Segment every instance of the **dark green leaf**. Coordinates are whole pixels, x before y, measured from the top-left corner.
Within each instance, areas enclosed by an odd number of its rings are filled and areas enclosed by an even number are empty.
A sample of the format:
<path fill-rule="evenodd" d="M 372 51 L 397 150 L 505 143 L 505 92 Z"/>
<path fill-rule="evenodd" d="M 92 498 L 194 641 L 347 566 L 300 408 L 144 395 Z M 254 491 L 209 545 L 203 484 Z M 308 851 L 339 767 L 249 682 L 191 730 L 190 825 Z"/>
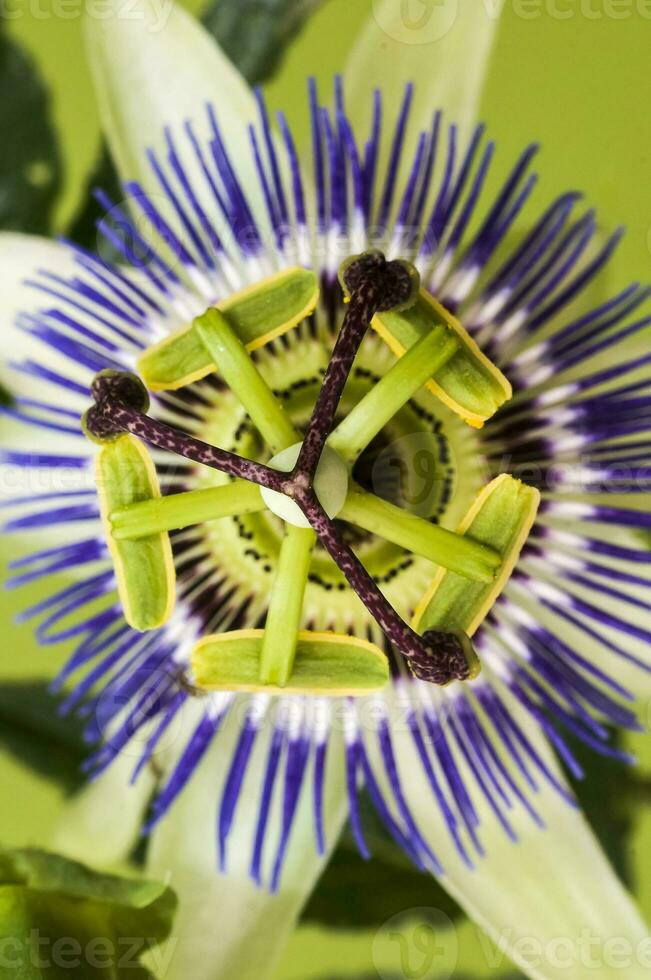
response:
<path fill-rule="evenodd" d="M 573 781 L 573 787 L 585 815 L 614 868 L 622 879 L 629 887 L 633 886 L 631 835 L 638 815 L 636 804 L 641 798 L 640 793 L 641 784 L 635 770 L 619 761 L 600 756 L 577 740 L 566 739 L 585 774 L 584 779 Z M 622 737 L 616 732 L 611 732 L 611 745 L 622 749 Z"/>
<path fill-rule="evenodd" d="M 0 105 L 0 212 L 0 229 L 46 234 L 50 231 L 52 208 L 61 184 L 61 166 L 55 131 L 51 122 L 49 97 L 32 61 L 23 50 L 5 36 L 0 25 L 0 90 L 2 94 Z"/>
<path fill-rule="evenodd" d="M 350 834 L 345 833 L 308 903 L 303 915 L 304 919 L 334 928 L 355 929 L 380 926 L 402 909 L 422 907 L 437 908 L 453 921 L 463 915 L 457 904 L 431 875 L 419 872 L 387 833 L 366 796 L 362 794 L 360 802 L 365 838 L 373 856 L 368 862 L 362 859 Z"/>
<path fill-rule="evenodd" d="M 436 908 L 453 920 L 462 914 L 452 898 L 446 893 L 432 876 L 408 867 L 401 867 L 387 857 L 374 856 L 370 861 L 364 861 L 353 848 L 344 844 L 336 850 L 304 912 L 303 919 L 333 928 L 355 930 L 380 926 L 402 909 L 425 907 Z"/>
<path fill-rule="evenodd" d="M 156 882 L 128 879 L 97 873 L 82 865 L 34 848 L 15 851 L 0 850 L 0 980 L 38 980 L 47 976 L 48 980 L 110 978 L 114 980 L 153 980 L 153 975 L 139 963 L 140 955 L 147 950 L 154 950 L 169 935 L 176 907 L 176 898 L 171 890 Z"/>
<path fill-rule="evenodd" d="M 85 781 L 79 767 L 88 749 L 82 738 L 82 724 L 75 716 L 61 717 L 57 712 L 59 700 L 49 693 L 47 681 L 37 681 L 7 682 L 0 684 L 0 746 L 30 768 L 61 786 L 70 794 Z"/>
<path fill-rule="evenodd" d="M 278 68 L 287 48 L 312 13 L 322 4 L 324 0 L 214 0 L 203 16 L 204 24 L 217 40 L 222 48 L 251 84 L 258 84 L 269 79 Z"/>

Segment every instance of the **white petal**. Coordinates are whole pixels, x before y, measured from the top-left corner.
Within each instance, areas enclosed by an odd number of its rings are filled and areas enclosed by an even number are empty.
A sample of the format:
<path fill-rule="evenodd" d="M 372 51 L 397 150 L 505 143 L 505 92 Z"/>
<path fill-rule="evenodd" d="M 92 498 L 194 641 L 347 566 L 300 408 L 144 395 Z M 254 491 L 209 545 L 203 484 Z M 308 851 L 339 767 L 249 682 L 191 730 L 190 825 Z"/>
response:
<path fill-rule="evenodd" d="M 259 734 L 243 786 L 228 848 L 228 874 L 217 871 L 216 812 L 243 716 L 243 700 L 237 703 L 191 780 L 152 836 L 147 868 L 148 876 L 168 881 L 182 900 L 169 948 L 172 957 L 165 980 L 221 980 L 230 976 L 239 980 L 264 980 L 272 971 L 299 914 L 326 861 L 315 853 L 309 768 L 304 783 L 279 891 L 273 895 L 254 884 L 248 874 L 258 813 L 258 804 L 271 732 L 269 724 Z M 329 749 L 325 801 L 325 826 L 329 847 L 334 846 L 347 812 L 340 744 Z M 268 834 L 274 843 L 277 837 L 280 796 L 276 794 Z M 275 854 L 265 852 L 265 865 L 269 868 Z"/>
<path fill-rule="evenodd" d="M 72 374 L 70 361 L 65 361 L 26 333 L 14 327 L 17 314 L 34 312 L 48 305 L 47 297 L 27 284 L 26 280 L 33 279 L 40 268 L 60 276 L 69 277 L 79 271 L 75 264 L 72 251 L 62 244 L 40 237 L 10 232 L 0 233 L 0 317 L 3 342 L 3 360 L 0 377 L 3 383 L 15 394 L 28 394 L 35 398 L 35 390 L 42 384 L 8 368 L 7 362 L 38 356 L 42 358 L 46 352 L 48 366 L 52 367 L 55 362 L 60 366 L 66 363 L 68 372 Z M 46 385 L 47 397 L 54 397 L 57 390 L 53 385 Z M 43 397 L 43 387 L 39 393 Z"/>
<path fill-rule="evenodd" d="M 651 672 L 615 653 L 606 644 L 610 643 L 622 650 L 627 657 L 634 657 L 644 664 L 651 663 L 650 645 L 641 639 L 626 635 L 615 627 L 604 625 L 572 608 L 571 601 L 575 595 L 584 600 L 601 612 L 608 612 L 627 623 L 651 633 L 651 611 L 635 607 L 629 607 L 620 600 L 557 578 L 552 581 L 533 580 L 524 588 L 518 583 L 511 584 L 508 589 L 508 598 L 514 605 L 507 609 L 518 617 L 530 616 L 532 621 L 539 623 L 590 662 L 593 667 L 603 671 L 635 697 L 630 707 L 636 709 L 642 721 L 646 721 L 651 690 Z M 593 634 L 585 631 L 534 600 L 542 593 L 550 596 L 560 610 L 566 609 L 577 621 L 604 638 L 604 643 L 597 642 Z M 619 529 L 616 538 L 618 544 L 640 548 L 640 543 L 625 529 Z M 627 595 L 649 602 L 649 590 L 626 584 L 622 587 Z M 611 585 L 606 579 L 602 579 L 601 584 Z M 549 568 L 550 575 L 554 575 L 554 568 Z M 619 583 L 615 582 L 611 586 L 617 587 Z"/>
<path fill-rule="evenodd" d="M 482 3 L 471 0 L 442 0 L 424 3 L 419 0 L 372 0 L 372 14 L 351 51 L 345 70 L 348 107 L 355 123 L 368 127 L 369 96 L 374 87 L 382 88 L 387 120 L 392 118 L 402 98 L 404 85 L 411 81 L 416 83 L 412 116 L 416 129 L 429 129 L 434 109 L 442 108 L 466 130 L 476 121 L 482 89 L 504 0 Z"/>
<path fill-rule="evenodd" d="M 55 828 L 51 842 L 52 849 L 70 858 L 101 868 L 111 868 L 119 865 L 126 860 L 138 840 L 144 815 L 153 790 L 155 779 L 150 769 L 145 769 L 133 786 L 128 782 L 137 760 L 133 754 L 125 750 L 99 778 L 87 786 L 64 807 L 60 819 Z"/>
<path fill-rule="evenodd" d="M 18 313 L 33 313 L 48 306 L 47 297 L 25 283 L 41 268 L 60 276 L 69 277 L 77 271 L 70 249 L 47 239 L 15 233 L 2 233 L 0 237 L 0 317 L 2 321 L 3 355 L 0 378 L 12 394 L 43 401 L 81 413 L 84 407 L 80 399 L 56 385 L 37 379 L 11 368 L 10 363 L 33 359 L 66 376 L 72 376 L 81 381 L 86 380 L 76 365 L 15 326 Z M 89 489 L 93 485 L 90 470 L 67 466 L 62 468 L 26 467 L 2 462 L 0 466 L 0 499 L 23 497 L 27 499 L 44 494 Z M 88 454 L 89 446 L 85 440 L 68 434 L 35 427 L 6 416 L 0 418 L 0 449 L 20 452 L 82 456 Z M 66 525 L 25 532 L 26 540 L 32 548 L 69 541 L 76 535 L 83 536 L 90 532 L 87 524 L 79 530 L 80 525 Z M 50 504 L 43 503 L 43 509 L 62 505 L 59 499 Z M 20 509 L 14 514 L 3 511 L 3 520 L 21 514 Z"/>
<path fill-rule="evenodd" d="M 209 137 L 206 104 L 213 104 L 229 153 L 233 154 L 238 176 L 253 207 L 259 210 L 259 187 L 246 126 L 257 118 L 255 101 L 249 87 L 237 70 L 195 18 L 169 0 L 136 0 L 125 7 L 121 0 L 108 0 L 101 18 L 89 17 L 86 21 L 87 51 L 104 131 L 121 177 L 126 180 L 138 180 L 154 195 L 166 218 L 170 218 L 169 209 L 163 202 L 161 189 L 145 157 L 146 150 L 151 147 L 165 160 L 164 127 L 170 126 L 178 140 L 179 154 L 200 199 L 209 213 L 214 202 L 198 165 L 183 136 L 182 127 L 187 120 L 191 121 L 200 140 Z"/>
<path fill-rule="evenodd" d="M 478 860 L 473 870 L 466 867 L 450 844 L 449 835 L 438 813 L 411 738 L 402 725 L 395 724 L 392 735 L 405 795 L 420 828 L 446 868 L 440 882 L 467 912 L 529 977 L 547 979 L 570 976 L 575 980 L 598 976 L 602 980 L 623 976 L 621 967 L 616 964 L 622 948 L 628 952 L 626 979 L 647 976 L 651 957 L 649 932 L 632 901 L 612 871 L 600 847 L 580 812 L 570 807 L 555 790 L 540 781 L 540 792 L 530 797 L 546 826 L 540 830 L 517 803 L 508 816 L 520 840 L 513 844 L 503 832 L 482 796 L 473 793 L 473 801 L 482 820 L 479 833 L 487 857 Z M 542 735 L 509 695 L 502 690 L 503 700 L 551 769 L 562 780 L 558 766 Z M 466 767 L 460 765 L 468 786 L 474 785 Z"/>

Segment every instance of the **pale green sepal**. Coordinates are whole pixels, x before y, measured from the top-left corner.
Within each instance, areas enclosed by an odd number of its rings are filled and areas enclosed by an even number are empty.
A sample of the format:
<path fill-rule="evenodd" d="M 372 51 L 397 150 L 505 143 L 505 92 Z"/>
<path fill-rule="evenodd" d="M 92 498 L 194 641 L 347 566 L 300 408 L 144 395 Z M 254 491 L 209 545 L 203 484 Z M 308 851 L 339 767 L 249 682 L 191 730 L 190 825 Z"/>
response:
<path fill-rule="evenodd" d="M 240 630 L 203 637 L 195 646 L 192 655 L 193 681 L 199 689 L 207 691 L 230 691 L 261 692 L 278 695 L 297 694 L 334 697 L 343 696 L 359 697 L 381 690 L 389 681 L 389 667 L 387 659 L 380 649 L 370 642 L 338 633 L 316 633 L 307 631 L 299 632 L 292 672 L 285 686 L 278 687 L 261 683 L 260 678 L 263 630 Z"/>
<path fill-rule="evenodd" d="M 237 175 L 256 218 L 266 228 L 266 211 L 246 127 L 257 120 L 257 106 L 248 84 L 197 19 L 170 0 L 133 0 L 126 8 L 122 0 L 105 0 L 100 16 L 86 16 L 85 25 L 87 54 L 105 136 L 122 180 L 138 180 L 163 212 L 165 219 L 180 230 L 178 219 L 165 196 L 144 153 L 151 147 L 163 162 L 166 157 L 165 131 L 168 126 L 177 138 L 177 150 L 189 180 L 207 216 L 223 231 L 223 218 L 218 211 L 214 197 L 183 129 L 189 119 L 200 142 L 208 142 L 212 135 L 205 106 L 213 105 L 228 152 L 236 157 Z"/>
<path fill-rule="evenodd" d="M 486 855 L 473 857 L 473 866 L 468 868 L 450 842 L 449 829 L 434 801 L 431 786 L 408 728 L 400 723 L 415 696 L 405 687 L 400 691 L 389 690 L 386 695 L 394 749 L 406 801 L 421 832 L 444 866 L 439 880 L 476 924 L 483 928 L 497 946 L 499 952 L 486 948 L 491 968 L 503 972 L 507 956 L 532 980 L 619 980 L 641 980 L 649 975 L 651 960 L 651 935 L 629 895 L 623 889 L 581 812 L 571 805 L 532 767 L 539 789 L 531 791 L 509 754 L 500 755 L 515 782 L 528 797 L 544 826 L 538 826 L 517 799 L 506 814 L 518 840 L 509 839 L 461 753 L 454 754 L 460 778 L 469 791 L 478 819 L 477 831 Z M 537 721 L 523 710 L 508 689 L 491 676 L 490 684 L 498 688 L 507 712 L 523 732 L 531 747 L 562 786 L 567 784 Z M 372 739 L 367 740 L 378 773 L 383 765 Z M 480 679 L 463 688 L 467 692 L 485 683 Z"/>
<path fill-rule="evenodd" d="M 217 305 L 218 310 L 224 314 L 236 335 L 249 352 L 255 350 L 294 327 L 312 313 L 318 300 L 319 290 L 314 273 L 299 267 L 292 267 L 281 271 L 230 296 Z M 148 348 L 138 361 L 138 372 L 150 390 L 178 389 L 202 378 L 214 370 L 215 366 L 198 333 L 189 325 L 164 340 Z"/>
<path fill-rule="evenodd" d="M 370 112 L 370 95 L 375 87 L 383 91 L 385 120 L 383 144 L 386 149 L 393 133 L 393 121 L 399 109 L 406 83 L 413 82 L 415 86 L 412 119 L 413 133 L 429 129 L 435 108 L 445 109 L 448 120 L 457 122 L 465 135 L 478 118 L 480 100 L 503 5 L 503 0 L 484 3 L 477 0 L 430 0 L 421 3 L 396 0 L 372 0 L 367 22 L 350 52 L 344 73 L 348 115 L 352 118 L 353 128 L 367 132 Z"/>
<path fill-rule="evenodd" d="M 96 458 L 96 479 L 101 514 L 107 542 L 114 566 L 119 594 L 125 618 L 135 630 L 145 631 L 157 628 L 169 619 L 175 605 L 175 570 L 170 540 L 167 532 L 158 532 L 136 540 L 116 539 L 112 533 L 110 519 L 112 512 L 132 504 L 150 500 L 161 496 L 154 466 L 144 445 L 132 435 L 124 434 L 115 441 L 103 446 Z"/>
<path fill-rule="evenodd" d="M 215 826 L 215 801 L 221 799 L 229 767 L 225 762 L 233 757 L 250 700 L 242 696 L 237 699 L 214 742 L 172 809 L 153 831 L 147 859 L 146 875 L 167 882 L 179 897 L 180 905 L 168 947 L 170 959 L 164 980 L 268 980 L 296 924 L 299 914 L 335 846 L 347 814 L 342 736 L 336 729 L 330 736 L 324 795 L 324 818 L 327 853 L 320 857 L 315 849 L 313 808 L 309 769 L 299 801 L 278 891 L 273 894 L 267 889 L 278 843 L 282 816 L 282 794 L 275 794 L 271 810 L 263 861 L 263 883 L 261 888 L 250 877 L 250 864 L 259 811 L 260 792 L 265 776 L 272 729 L 269 717 L 263 721 L 245 776 L 227 847 L 227 873 L 219 873 Z M 198 723 L 204 702 L 192 698 L 186 722 L 188 732 Z"/>
<path fill-rule="evenodd" d="M 458 349 L 436 372 L 427 385 L 428 389 L 448 407 L 470 425 L 479 428 L 512 396 L 511 385 L 499 369 L 485 356 L 457 318 L 453 316 L 430 294 L 421 289 L 418 302 L 408 310 L 400 312 L 377 313 L 371 324 L 395 354 L 401 356 L 434 327 L 445 324 L 453 331 L 459 343 Z"/>
<path fill-rule="evenodd" d="M 502 556 L 502 562 L 493 581 L 489 583 L 470 582 L 454 572 L 440 569 L 415 611 L 413 626 L 421 633 L 431 629 L 460 629 L 472 636 L 491 609 L 495 601 L 506 585 L 535 519 L 540 498 L 539 491 L 506 474 L 502 474 L 489 483 L 480 493 L 459 527 L 459 532 L 493 549 Z"/>

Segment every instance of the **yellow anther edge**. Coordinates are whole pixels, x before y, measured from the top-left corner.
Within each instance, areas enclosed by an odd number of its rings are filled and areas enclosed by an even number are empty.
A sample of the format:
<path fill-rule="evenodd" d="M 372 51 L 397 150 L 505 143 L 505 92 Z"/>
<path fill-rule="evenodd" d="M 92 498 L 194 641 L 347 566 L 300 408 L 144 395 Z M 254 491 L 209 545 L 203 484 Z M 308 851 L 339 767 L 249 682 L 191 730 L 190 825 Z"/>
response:
<path fill-rule="evenodd" d="M 504 392 L 504 402 L 512 399 L 512 385 L 499 369 L 481 350 L 457 318 L 442 306 L 429 292 L 421 288 L 419 296 L 433 311 L 435 317 L 441 320 L 458 335 L 462 344 L 487 370 L 496 380 Z M 453 412 L 458 415 L 469 425 L 475 428 L 482 428 L 487 419 L 476 413 L 469 412 L 447 394 L 433 379 L 426 383 L 425 387 Z M 379 313 L 372 320 L 372 327 L 397 357 L 401 357 L 405 352 L 405 348 L 384 324 Z"/>
<path fill-rule="evenodd" d="M 526 485 L 531 494 L 531 501 L 529 517 L 522 525 L 517 536 L 510 549 L 509 554 L 500 566 L 489 593 L 465 631 L 470 637 L 474 634 L 488 614 L 510 578 L 536 517 L 540 499 L 540 491 Z M 465 534 L 489 497 L 503 482 L 515 479 L 508 474 L 500 474 L 482 489 L 456 529 L 459 534 Z M 417 605 L 412 620 L 412 626 L 416 631 L 420 631 L 420 623 L 448 570 L 440 567 L 437 571 L 431 584 Z M 522 481 L 514 480 L 518 484 L 523 485 Z"/>
<path fill-rule="evenodd" d="M 126 434 L 119 437 L 117 441 L 109 443 L 98 452 L 94 461 L 95 475 L 100 511 L 100 517 L 107 545 L 113 564 L 119 596 L 126 622 L 133 628 L 142 632 L 161 627 L 171 616 L 175 606 L 176 596 L 175 591 L 176 575 L 170 538 L 166 532 L 159 532 L 151 536 L 159 538 L 165 579 L 166 597 L 165 605 L 160 614 L 154 619 L 143 620 L 134 607 L 123 558 L 123 549 L 130 544 L 132 549 L 142 545 L 145 539 L 135 542 L 127 542 L 113 538 L 110 515 L 115 508 L 110 506 L 107 498 L 106 487 L 102 471 L 103 453 L 115 450 L 119 443 L 127 442 L 137 453 L 143 465 L 150 490 L 152 499 L 161 497 L 159 482 L 155 467 L 145 446 L 134 435 Z"/>
<path fill-rule="evenodd" d="M 317 284 L 313 293 L 302 309 L 287 321 L 245 345 L 249 353 L 256 350 L 292 329 L 313 313 L 318 303 L 320 292 Z M 232 307 L 265 285 L 269 285 L 298 271 L 305 271 L 302 267 L 294 266 L 285 268 L 234 293 L 215 305 L 220 312 L 227 314 Z M 147 378 L 147 386 L 151 391 L 177 390 L 202 379 L 215 370 L 215 365 L 207 363 L 203 368 L 184 376 L 170 384 L 159 384 L 151 378 Z M 170 333 L 160 341 L 149 346 L 141 356 L 138 363 L 145 357 L 160 350 L 191 331 L 193 327 L 192 323 Z"/>
<path fill-rule="evenodd" d="M 278 696 L 294 694 L 333 697 L 361 697 L 376 692 L 380 689 L 376 683 L 364 688 L 360 687 L 322 688 L 293 685 L 291 675 L 285 687 L 258 683 L 244 684 L 234 684 L 230 681 L 222 685 L 202 684 L 199 678 L 194 677 L 199 689 L 208 691 L 227 690 L 236 690 L 248 693 L 265 693 Z M 313 632 L 308 630 L 298 632 L 298 645 L 305 642 L 353 647 L 372 655 L 379 665 L 386 669 L 387 682 L 389 678 L 388 661 L 384 653 L 373 643 L 356 637 L 329 631 Z M 261 647 L 264 629 L 243 629 L 224 633 L 204 636 L 196 643 L 192 653 L 192 663 L 194 668 L 196 657 L 205 646 L 243 639 L 259 640 Z"/>

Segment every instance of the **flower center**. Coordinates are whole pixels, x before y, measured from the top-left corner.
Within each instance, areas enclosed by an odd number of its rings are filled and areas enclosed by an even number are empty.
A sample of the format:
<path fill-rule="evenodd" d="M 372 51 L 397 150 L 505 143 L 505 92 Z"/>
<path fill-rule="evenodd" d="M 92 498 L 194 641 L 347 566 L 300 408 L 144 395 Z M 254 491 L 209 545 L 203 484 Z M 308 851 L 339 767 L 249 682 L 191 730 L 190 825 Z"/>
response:
<path fill-rule="evenodd" d="M 350 478 L 358 487 L 434 524 L 455 528 L 485 480 L 477 435 L 424 388 L 392 417 L 356 461 Z M 233 628 L 249 628 L 263 620 L 276 570 L 283 533 L 284 515 L 270 509 L 202 525 L 199 542 L 193 532 L 198 564 L 209 566 L 221 587 L 197 604 L 204 630 L 221 616 Z M 288 334 L 286 342 L 256 353 L 257 368 L 282 404 L 299 434 L 303 432 L 320 386 L 331 342 L 318 340 L 306 327 Z M 406 617 L 411 614 L 432 576 L 431 562 L 372 531 L 341 522 L 341 530 L 394 606 Z M 354 633 L 382 644 L 382 633 L 319 542 L 313 555 L 305 596 L 304 627 Z M 199 438 L 261 462 L 273 463 L 265 444 L 232 390 L 203 386 L 203 396 L 208 400 L 196 432 Z M 395 361 L 387 347 L 375 336 L 369 336 L 357 359 L 343 397 L 338 418 L 344 418 L 370 392 Z M 206 489 L 228 484 L 228 478 L 207 467 L 193 467 L 180 486 L 184 489 Z M 172 538 L 175 549 L 187 548 L 189 531 Z"/>
<path fill-rule="evenodd" d="M 483 490 L 456 533 L 440 530 L 348 482 L 348 473 L 370 442 L 425 382 L 472 425 L 482 425 L 482 413 L 490 416 L 510 392 L 508 383 L 465 333 L 461 324 L 420 288 L 416 267 L 373 250 L 343 263 L 339 279 L 348 303 L 302 441 L 284 408 L 257 369 L 241 336 L 247 331 L 246 315 L 260 331 L 260 314 L 268 321 L 262 337 L 288 330 L 295 316 L 306 317 L 313 281 L 299 269 L 262 282 L 259 287 L 233 298 L 228 312 L 212 306 L 183 331 L 147 350 L 138 363 L 153 390 L 179 389 L 217 367 L 273 453 L 273 466 L 205 442 L 148 414 L 148 390 L 136 375 L 105 370 L 95 377 L 92 388 L 94 403 L 82 420 L 86 433 L 104 447 L 97 460 L 98 490 L 127 620 L 139 630 L 155 629 L 170 617 L 174 601 L 174 573 L 169 530 L 198 523 L 198 512 L 208 520 L 258 510 L 269 502 L 273 513 L 288 517 L 264 629 L 247 636 L 206 636 L 195 646 L 191 665 L 200 685 L 208 689 L 281 690 L 285 687 L 336 694 L 371 692 L 387 680 L 387 663 L 378 647 L 361 648 L 345 638 L 300 633 L 306 585 L 317 538 L 393 647 L 399 651 L 414 676 L 440 685 L 471 678 L 480 667 L 470 638 L 506 580 L 535 514 L 538 499 L 509 478 L 495 480 Z M 379 533 L 440 565 L 440 571 L 419 603 L 413 624 L 400 616 L 332 518 L 341 513 L 345 521 Z M 156 475 L 143 443 L 223 473 L 236 483 L 206 495 L 188 492 L 163 505 Z M 370 322 L 403 357 L 338 425 L 336 416 Z M 155 520 L 150 535 L 137 526 L 137 514 Z M 412 336 L 411 348 L 405 352 L 405 337 Z"/>
<path fill-rule="evenodd" d="M 333 519 L 342 511 L 347 495 L 349 479 L 346 463 L 334 450 L 326 446 L 321 455 L 314 479 L 313 488 L 318 500 L 328 516 Z M 309 528 L 310 524 L 297 503 L 287 494 L 263 487 L 260 494 L 271 512 L 296 527 Z M 304 443 L 300 441 L 276 454 L 268 464 L 277 471 L 290 473 L 294 469 Z"/>

